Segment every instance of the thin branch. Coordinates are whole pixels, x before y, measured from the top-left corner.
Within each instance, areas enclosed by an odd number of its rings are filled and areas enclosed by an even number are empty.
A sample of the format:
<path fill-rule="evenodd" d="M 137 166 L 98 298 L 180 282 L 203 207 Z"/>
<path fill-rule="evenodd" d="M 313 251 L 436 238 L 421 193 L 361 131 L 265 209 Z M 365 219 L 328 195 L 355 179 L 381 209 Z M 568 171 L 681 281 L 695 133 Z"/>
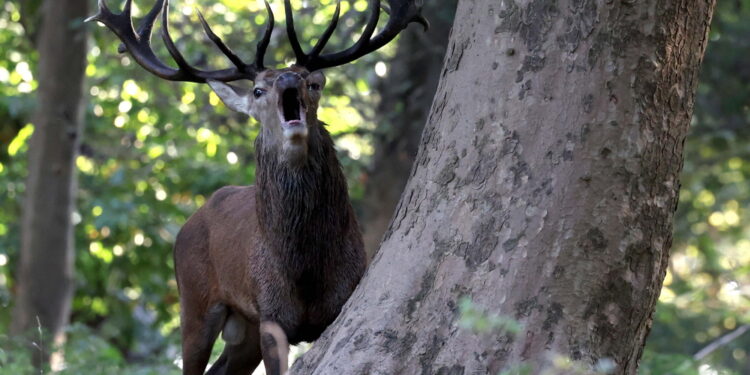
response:
<path fill-rule="evenodd" d="M 699 361 L 703 359 L 718 349 L 728 344 L 741 336 L 749 330 L 750 330 L 750 324 L 744 325 L 712 342 L 708 345 L 696 353 L 693 357 L 694 360 Z"/>

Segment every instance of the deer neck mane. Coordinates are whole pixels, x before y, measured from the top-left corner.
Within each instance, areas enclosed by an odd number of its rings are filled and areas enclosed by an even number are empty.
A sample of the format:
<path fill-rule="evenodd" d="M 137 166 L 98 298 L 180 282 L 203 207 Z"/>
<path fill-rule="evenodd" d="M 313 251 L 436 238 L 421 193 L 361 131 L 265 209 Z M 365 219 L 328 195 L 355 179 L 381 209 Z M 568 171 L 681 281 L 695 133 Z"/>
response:
<path fill-rule="evenodd" d="M 311 127 L 308 142 L 308 153 L 306 161 L 300 165 L 290 165 L 283 162 L 279 156 L 278 146 L 266 143 L 262 131 L 256 140 L 256 208 L 262 239 L 267 247 L 287 253 L 318 253 L 343 246 L 342 241 L 353 225 L 357 225 L 349 199 L 346 181 L 337 158 L 332 139 L 321 122 L 315 120 L 315 126 Z"/>

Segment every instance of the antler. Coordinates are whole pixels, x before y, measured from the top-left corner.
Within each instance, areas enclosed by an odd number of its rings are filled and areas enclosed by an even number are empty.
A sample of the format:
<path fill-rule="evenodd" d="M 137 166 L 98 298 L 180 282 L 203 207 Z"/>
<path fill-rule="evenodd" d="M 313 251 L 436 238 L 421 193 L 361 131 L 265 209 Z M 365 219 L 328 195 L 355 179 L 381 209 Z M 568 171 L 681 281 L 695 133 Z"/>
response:
<path fill-rule="evenodd" d="M 288 36 L 297 60 L 296 64 L 304 67 L 311 71 L 342 65 L 353 61 L 380 48 L 395 38 L 410 23 L 415 22 L 423 25 L 426 31 L 429 27 L 429 23 L 420 13 L 422 8 L 421 3 L 417 5 L 418 0 L 387 0 L 389 5 L 385 10 L 390 16 L 388 21 L 383 30 L 373 37 L 374 32 L 379 20 L 381 4 L 380 0 L 370 0 L 369 8 L 371 12 L 366 25 L 358 41 L 346 50 L 329 54 L 319 55 L 328 41 L 337 25 L 340 13 L 340 4 L 338 2 L 334 15 L 330 24 L 316 44 L 307 55 L 303 52 L 296 35 L 290 0 L 285 0 L 286 27 Z"/>
<path fill-rule="evenodd" d="M 120 47 L 120 52 L 129 51 L 134 60 L 148 71 L 161 78 L 173 81 L 187 81 L 203 83 L 210 79 L 225 82 L 246 79 L 253 80 L 260 71 L 264 70 L 263 59 L 269 43 L 274 24 L 274 17 L 270 6 L 267 1 L 265 3 L 269 18 L 265 34 L 257 46 L 256 61 L 252 64 L 244 63 L 210 28 L 203 16 L 199 13 L 200 21 L 208 37 L 233 64 L 235 68 L 207 71 L 201 70 L 189 65 L 176 46 L 169 33 L 168 16 L 169 0 L 157 0 L 153 7 L 144 18 L 137 32 L 133 28 L 131 13 L 132 0 L 126 0 L 121 14 L 115 14 L 109 10 L 104 0 L 98 0 L 99 12 L 85 21 L 98 21 L 102 23 L 115 33 L 123 43 Z M 151 47 L 151 36 L 154 24 L 160 12 L 162 16 L 162 38 L 172 58 L 177 65 L 177 69 L 169 67 L 156 56 Z"/>

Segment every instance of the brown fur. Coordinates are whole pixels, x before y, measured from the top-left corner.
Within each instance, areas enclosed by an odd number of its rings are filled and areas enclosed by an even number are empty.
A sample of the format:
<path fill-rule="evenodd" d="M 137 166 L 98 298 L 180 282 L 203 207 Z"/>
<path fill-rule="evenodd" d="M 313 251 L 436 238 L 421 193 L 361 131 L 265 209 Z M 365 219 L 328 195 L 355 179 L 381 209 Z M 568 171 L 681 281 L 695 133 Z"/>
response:
<path fill-rule="evenodd" d="M 286 368 L 286 358 L 279 358 L 286 340 L 290 343 L 315 340 L 336 317 L 361 278 L 365 268 L 365 257 L 360 232 L 347 193 L 347 186 L 329 134 L 315 116 L 318 97 L 304 91 L 305 117 L 309 133 L 306 139 L 304 158 L 291 164 L 283 157 L 284 147 L 271 116 L 254 114 L 258 119 L 267 118 L 256 141 L 257 186 L 232 186 L 221 188 L 187 222 L 178 235 L 174 250 L 176 274 L 180 291 L 183 346 L 184 375 L 202 374 L 209 359 L 212 345 L 222 330 L 228 342 L 225 350 L 208 374 L 248 374 L 264 359 L 268 375 L 276 374 Z M 308 73 L 299 68 L 262 72 L 256 80 L 256 85 L 265 85 L 271 96 L 275 79 L 283 72 L 294 71 L 304 77 L 300 87 L 305 88 Z M 287 338 L 280 338 L 278 332 L 261 341 L 261 324 L 279 325 Z"/>

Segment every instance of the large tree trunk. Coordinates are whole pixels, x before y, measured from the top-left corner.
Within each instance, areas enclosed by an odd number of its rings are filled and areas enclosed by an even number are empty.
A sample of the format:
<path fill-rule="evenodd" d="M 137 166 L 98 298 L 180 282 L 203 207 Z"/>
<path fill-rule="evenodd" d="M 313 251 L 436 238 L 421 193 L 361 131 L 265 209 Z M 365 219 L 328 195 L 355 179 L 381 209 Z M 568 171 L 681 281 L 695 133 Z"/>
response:
<path fill-rule="evenodd" d="M 715 1 L 515 1 L 460 1 L 442 78 L 423 137 L 416 163 L 380 252 L 339 318 L 294 367 L 296 374 L 494 374 L 525 362 L 539 372 L 553 353 L 590 366 L 607 357 L 615 364 L 615 374 L 635 374 L 665 272 L 671 240 L 673 211 L 677 202 L 683 143 L 689 126 L 697 74 L 707 40 L 707 30 Z M 459 327 L 458 299 L 464 295 L 493 312 L 518 320 L 524 326 L 520 333 L 475 334 Z"/>
<path fill-rule="evenodd" d="M 59 338 L 68 319 L 73 289 L 73 268 L 74 254 L 72 216 L 74 207 L 75 175 L 75 161 L 83 127 L 82 104 L 86 49 L 86 33 L 82 21 L 87 13 L 88 0 L 53 1 L 49 0 L 43 4 L 42 24 L 38 36 L 39 63 L 38 76 L 39 85 L 37 106 L 32 120 L 35 127 L 29 149 L 29 169 L 22 222 L 20 267 L 17 277 L 18 287 L 15 302 L 11 332 L 17 334 L 26 333 L 39 324 L 53 337 Z M 35 350 L 35 364 L 45 361 L 52 342 L 36 343 L 44 346 L 44 351 Z"/>
<path fill-rule="evenodd" d="M 363 213 L 361 220 L 364 244 L 369 258 L 374 255 L 387 228 L 408 178 L 413 162 L 418 150 L 419 142 L 439 80 L 450 30 L 454 17 L 457 0 L 427 0 L 422 12 L 430 21 L 431 27 L 428 33 L 417 27 L 409 27 L 400 37 L 396 54 L 389 66 L 389 75 L 377 86 L 381 101 L 376 112 L 378 127 L 375 139 L 375 152 L 365 188 L 365 196 L 362 203 Z"/>

